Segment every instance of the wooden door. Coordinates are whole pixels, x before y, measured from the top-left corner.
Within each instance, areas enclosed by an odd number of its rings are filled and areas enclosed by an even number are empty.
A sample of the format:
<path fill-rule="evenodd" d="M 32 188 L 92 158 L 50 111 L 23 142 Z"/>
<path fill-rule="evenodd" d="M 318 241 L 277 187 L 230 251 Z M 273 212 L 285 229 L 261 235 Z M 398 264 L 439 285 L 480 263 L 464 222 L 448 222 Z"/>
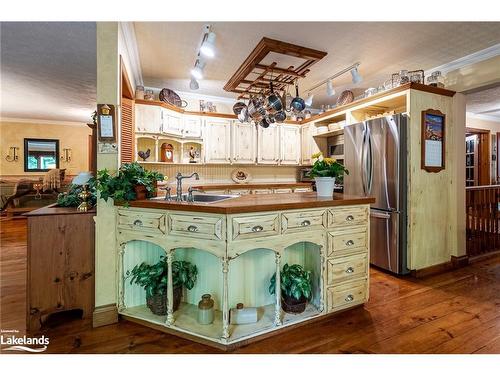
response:
<path fill-rule="evenodd" d="M 280 163 L 288 165 L 299 165 L 301 153 L 300 148 L 300 127 L 293 125 L 281 125 L 280 137 L 281 141 L 281 146 L 280 148 L 281 152 Z"/>
<path fill-rule="evenodd" d="M 135 107 L 135 128 L 137 132 L 158 133 L 160 132 L 162 118 L 161 108 L 153 105 L 149 105 L 137 104 Z"/>
<path fill-rule="evenodd" d="M 278 164 L 280 156 L 279 127 L 273 123 L 272 125 L 265 129 L 259 126 L 258 129 L 258 156 L 257 160 L 259 164 Z"/>
<path fill-rule="evenodd" d="M 161 132 L 163 133 L 180 136 L 182 135 L 183 123 L 181 115 L 175 112 L 166 109 L 162 109 L 161 112 L 162 119 Z"/>
<path fill-rule="evenodd" d="M 233 144 L 232 156 L 232 160 L 236 163 L 244 163 L 251 164 L 255 163 L 256 159 L 256 130 L 254 125 L 250 123 L 243 123 L 235 122 L 232 128 L 233 129 L 232 146 Z"/>
<path fill-rule="evenodd" d="M 207 163 L 230 163 L 230 129 L 231 121 L 225 120 L 211 120 L 206 120 L 206 135 L 205 139 L 206 159 Z"/>
<path fill-rule="evenodd" d="M 466 128 L 466 186 L 482 186 L 491 184 L 490 145 L 490 131 L 481 129 L 470 128 Z"/>

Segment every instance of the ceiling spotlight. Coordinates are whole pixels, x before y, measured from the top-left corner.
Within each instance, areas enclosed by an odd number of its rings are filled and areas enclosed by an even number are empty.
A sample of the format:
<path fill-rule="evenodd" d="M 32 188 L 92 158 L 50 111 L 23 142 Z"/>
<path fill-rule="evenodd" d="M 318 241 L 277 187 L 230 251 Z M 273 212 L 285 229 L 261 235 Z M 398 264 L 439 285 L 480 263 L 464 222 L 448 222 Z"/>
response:
<path fill-rule="evenodd" d="M 214 32 L 210 32 L 207 34 L 205 34 L 204 40 L 200 48 L 200 53 L 204 56 L 211 58 L 215 56 L 215 42 L 216 36 Z"/>
<path fill-rule="evenodd" d="M 359 83 L 362 81 L 362 77 L 359 72 L 357 66 L 352 69 L 351 68 L 352 82 L 355 84 Z"/>
<path fill-rule="evenodd" d="M 330 97 L 335 95 L 335 90 L 333 86 L 333 82 L 332 80 L 328 80 L 326 86 L 327 95 Z"/>
<path fill-rule="evenodd" d="M 193 69 L 191 69 L 191 74 L 195 79 L 199 80 L 203 79 L 203 71 L 205 64 L 199 60 L 197 60 Z"/>
<path fill-rule="evenodd" d="M 312 94 L 309 92 L 307 97 L 305 101 L 306 106 L 310 107 L 312 105 L 314 94 Z"/>
<path fill-rule="evenodd" d="M 191 78 L 191 80 L 189 86 L 191 90 L 198 90 L 199 88 L 199 84 L 195 78 Z"/>

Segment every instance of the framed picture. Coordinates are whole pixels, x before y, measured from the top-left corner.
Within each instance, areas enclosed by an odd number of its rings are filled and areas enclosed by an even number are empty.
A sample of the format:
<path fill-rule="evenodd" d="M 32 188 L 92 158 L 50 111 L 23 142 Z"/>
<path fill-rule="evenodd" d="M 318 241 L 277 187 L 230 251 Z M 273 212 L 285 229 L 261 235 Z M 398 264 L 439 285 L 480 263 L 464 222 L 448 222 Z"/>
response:
<path fill-rule="evenodd" d="M 446 121 L 445 114 L 437 110 L 428 109 L 422 112 L 421 125 L 422 129 L 421 134 L 421 168 L 429 172 L 437 173 L 445 168 L 445 119 Z"/>
<path fill-rule="evenodd" d="M 115 109 L 114 105 L 106 104 L 98 104 L 97 115 L 98 140 L 101 142 L 112 143 L 116 142 L 116 126 Z"/>

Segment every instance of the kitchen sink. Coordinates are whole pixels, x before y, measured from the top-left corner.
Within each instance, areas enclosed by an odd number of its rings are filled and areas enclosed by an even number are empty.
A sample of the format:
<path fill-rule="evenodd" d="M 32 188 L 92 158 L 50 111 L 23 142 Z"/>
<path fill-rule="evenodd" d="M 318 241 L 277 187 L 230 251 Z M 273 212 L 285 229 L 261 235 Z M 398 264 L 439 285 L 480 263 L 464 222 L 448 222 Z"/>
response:
<path fill-rule="evenodd" d="M 210 203 L 217 202 L 233 198 L 239 197 L 239 195 L 219 194 L 193 194 L 193 202 L 202 203 Z M 188 202 L 188 194 L 186 193 L 182 195 L 182 201 Z M 164 200 L 164 197 L 153 197 L 155 198 L 151 198 L 151 200 Z M 175 202 L 175 196 L 173 196 L 171 201 Z"/>

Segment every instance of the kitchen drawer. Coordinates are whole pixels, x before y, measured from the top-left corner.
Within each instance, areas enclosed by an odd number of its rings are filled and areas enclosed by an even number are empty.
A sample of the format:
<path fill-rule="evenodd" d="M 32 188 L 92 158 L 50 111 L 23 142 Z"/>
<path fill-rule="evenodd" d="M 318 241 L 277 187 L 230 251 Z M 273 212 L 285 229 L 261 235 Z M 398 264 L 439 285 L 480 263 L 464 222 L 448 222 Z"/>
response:
<path fill-rule="evenodd" d="M 232 236 L 233 240 L 241 240 L 276 235 L 280 234 L 280 229 L 279 214 L 264 214 L 266 215 L 252 216 L 248 216 L 234 217 L 232 220 Z"/>
<path fill-rule="evenodd" d="M 252 194 L 271 194 L 272 192 L 272 190 L 270 189 L 253 189 L 252 192 Z"/>
<path fill-rule="evenodd" d="M 343 254 L 346 252 L 354 251 L 367 248 L 368 234 L 367 229 L 359 229 L 361 230 L 344 233 L 329 233 L 328 240 L 328 247 L 327 256 L 330 257 Z"/>
<path fill-rule="evenodd" d="M 311 192 L 313 191 L 312 187 L 296 187 L 295 189 L 294 187 L 294 192 L 298 193 L 299 192 Z"/>
<path fill-rule="evenodd" d="M 284 212 L 282 215 L 282 233 L 297 232 L 305 230 L 317 230 L 326 228 L 327 220 L 327 213 L 325 209 L 316 210 L 296 212 Z"/>
<path fill-rule="evenodd" d="M 200 238 L 212 240 L 225 240 L 225 232 L 222 217 L 201 216 L 180 214 L 169 214 L 169 235 L 175 235 L 186 236 L 194 238 Z"/>
<path fill-rule="evenodd" d="M 331 287 L 327 288 L 327 312 L 343 309 L 363 303 L 366 301 L 368 283 L 366 279 Z"/>
<path fill-rule="evenodd" d="M 368 224 L 368 207 L 352 207 L 350 208 L 344 208 L 332 209 L 329 211 L 328 224 L 329 227 L 353 226 L 357 225 Z"/>
<path fill-rule="evenodd" d="M 273 189 L 273 193 L 292 193 L 292 189 L 290 188 L 275 188 L 277 189 Z"/>
<path fill-rule="evenodd" d="M 338 282 L 345 281 L 361 277 L 365 277 L 367 275 L 368 265 L 368 258 L 366 253 L 363 253 L 355 255 L 339 258 L 333 258 L 327 259 L 327 286 Z"/>
<path fill-rule="evenodd" d="M 118 210 L 118 228 L 124 230 L 129 230 L 147 232 L 151 233 L 164 234 L 166 231 L 165 214 L 159 213 L 142 212 L 123 210 Z"/>
<path fill-rule="evenodd" d="M 252 192 L 248 189 L 233 189 L 229 191 L 229 194 L 246 195 L 250 194 Z"/>

